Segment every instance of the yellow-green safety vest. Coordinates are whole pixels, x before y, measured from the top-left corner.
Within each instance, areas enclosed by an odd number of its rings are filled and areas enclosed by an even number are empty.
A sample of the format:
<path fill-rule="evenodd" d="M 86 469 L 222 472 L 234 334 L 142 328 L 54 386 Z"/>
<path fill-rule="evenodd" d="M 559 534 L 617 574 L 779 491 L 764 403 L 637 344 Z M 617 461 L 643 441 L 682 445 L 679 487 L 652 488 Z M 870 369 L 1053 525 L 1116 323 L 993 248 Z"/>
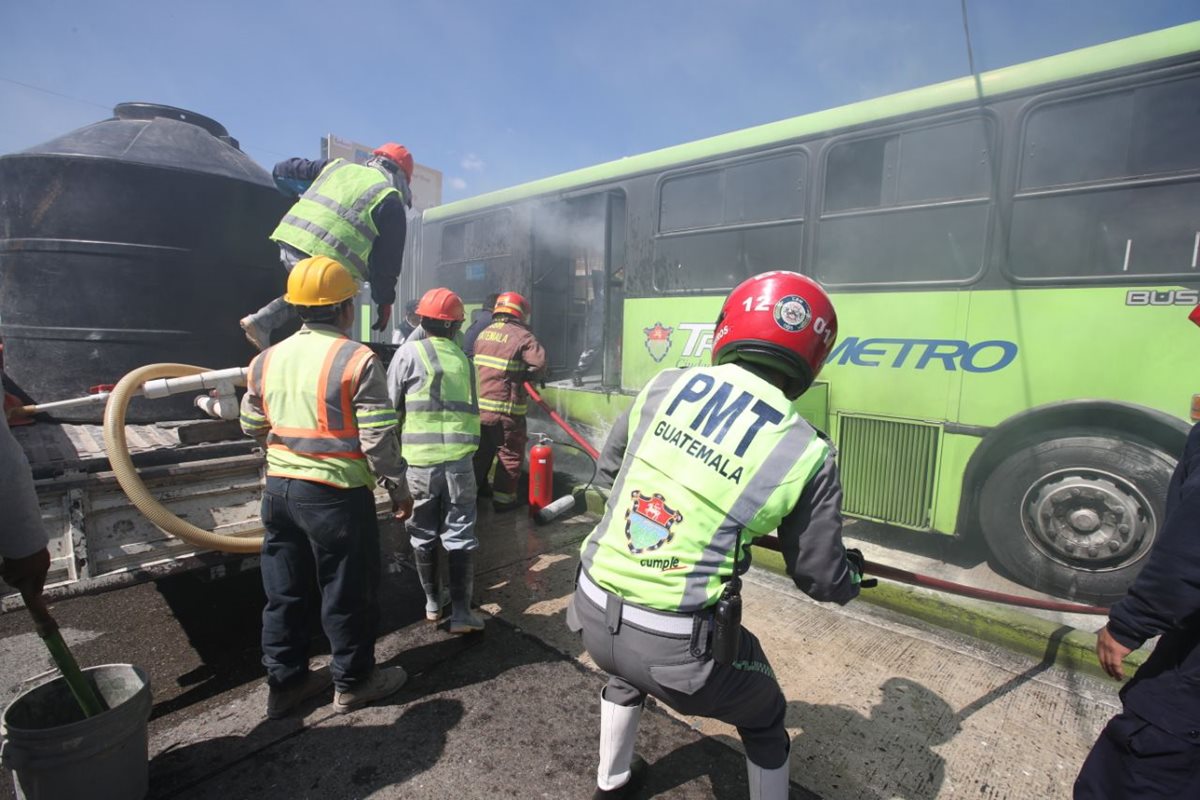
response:
<path fill-rule="evenodd" d="M 267 455 L 268 475 L 303 479 L 345 488 L 375 485 L 358 437 L 360 428 L 396 426 L 397 420 L 394 409 L 355 411 L 353 401 L 364 366 L 373 353 L 369 348 L 333 331 L 306 328 L 257 355 L 250 365 L 249 384 L 262 398 L 263 413 L 270 426 Z"/>
<path fill-rule="evenodd" d="M 735 568 L 735 549 L 774 530 L 795 507 L 805 487 L 830 455 L 831 447 L 801 416 L 796 404 L 770 383 L 734 363 L 720 366 L 665 371 L 654 378 L 637 397 L 630 411 L 628 445 L 603 518 L 581 546 L 583 568 L 595 583 L 630 602 L 665 611 L 692 613 L 715 603 Z"/>
<path fill-rule="evenodd" d="M 284 217 L 271 235 L 274 241 L 283 242 L 310 256 L 324 255 L 336 260 L 348 269 L 360 284 L 369 275 L 368 262 L 378 231 L 371 213 L 388 195 L 398 193 L 391 181 L 377 169 L 336 159 L 328 164 Z"/>
<path fill-rule="evenodd" d="M 472 454 L 478 447 L 480 439 L 480 426 L 474 370 L 469 360 L 457 344 L 447 338 L 431 336 L 405 344 L 405 348 L 413 348 L 424 369 L 425 379 L 420 386 L 404 396 L 405 417 L 401 429 L 402 453 L 409 463 L 418 466 L 427 466 L 455 461 Z"/>

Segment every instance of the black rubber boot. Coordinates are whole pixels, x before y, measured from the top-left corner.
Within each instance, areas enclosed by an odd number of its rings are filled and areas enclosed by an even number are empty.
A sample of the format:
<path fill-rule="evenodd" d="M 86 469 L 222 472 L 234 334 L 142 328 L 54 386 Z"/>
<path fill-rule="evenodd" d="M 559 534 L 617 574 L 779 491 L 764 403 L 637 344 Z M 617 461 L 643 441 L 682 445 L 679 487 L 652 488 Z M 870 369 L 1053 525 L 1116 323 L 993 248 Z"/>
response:
<path fill-rule="evenodd" d="M 473 588 L 474 566 L 473 551 L 456 550 L 448 552 L 449 566 L 450 593 L 452 609 L 449 631 L 453 634 L 464 634 L 482 631 L 484 627 L 484 619 L 470 610 Z"/>

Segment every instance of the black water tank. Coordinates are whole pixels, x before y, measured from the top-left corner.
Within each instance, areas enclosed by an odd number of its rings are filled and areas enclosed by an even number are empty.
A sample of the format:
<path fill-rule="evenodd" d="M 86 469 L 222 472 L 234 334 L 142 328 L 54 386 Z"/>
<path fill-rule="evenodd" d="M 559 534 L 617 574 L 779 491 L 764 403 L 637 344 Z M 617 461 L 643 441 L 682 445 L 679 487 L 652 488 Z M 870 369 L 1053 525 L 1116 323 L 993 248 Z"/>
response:
<path fill-rule="evenodd" d="M 269 235 L 290 204 L 275 188 L 270 174 L 245 155 L 223 126 L 208 117 L 168 106 L 126 102 L 115 107 L 114 116 L 20 153 L 0 156 L 0 335 L 3 339 L 5 373 L 38 403 L 85 395 L 90 386 L 115 382 L 130 369 L 147 363 L 180 362 L 220 368 L 247 364 L 254 352 L 239 328 L 238 319 L 283 292 L 285 277 Z M 135 400 L 129 418 L 139 422 L 196 416 L 189 397 L 154 401 Z M 99 421 L 103 408 L 57 416 L 61 419 Z"/>

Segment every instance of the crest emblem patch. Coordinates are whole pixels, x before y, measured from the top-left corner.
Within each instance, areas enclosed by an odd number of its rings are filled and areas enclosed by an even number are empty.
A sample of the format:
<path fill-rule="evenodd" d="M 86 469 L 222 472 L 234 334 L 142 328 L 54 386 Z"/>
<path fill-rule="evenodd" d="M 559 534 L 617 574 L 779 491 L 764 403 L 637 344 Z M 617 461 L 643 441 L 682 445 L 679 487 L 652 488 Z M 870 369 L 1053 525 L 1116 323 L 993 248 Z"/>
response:
<path fill-rule="evenodd" d="M 673 328 L 664 326 L 657 321 L 653 327 L 643 329 L 646 336 L 645 345 L 647 350 L 655 362 L 660 362 L 665 358 L 671 347 L 671 336 Z"/>
<path fill-rule="evenodd" d="M 662 495 L 655 493 L 649 498 L 636 489 L 631 493 L 631 505 L 626 514 L 626 525 L 625 530 L 628 548 L 632 554 L 639 554 L 658 549 L 673 539 L 672 526 L 684 520 L 682 514 L 666 505 L 665 499 Z"/>
<path fill-rule="evenodd" d="M 804 330 L 808 325 L 812 317 L 810 306 L 805 299 L 797 295 L 788 295 L 778 301 L 773 308 L 773 317 L 779 327 L 790 332 L 796 332 Z"/>

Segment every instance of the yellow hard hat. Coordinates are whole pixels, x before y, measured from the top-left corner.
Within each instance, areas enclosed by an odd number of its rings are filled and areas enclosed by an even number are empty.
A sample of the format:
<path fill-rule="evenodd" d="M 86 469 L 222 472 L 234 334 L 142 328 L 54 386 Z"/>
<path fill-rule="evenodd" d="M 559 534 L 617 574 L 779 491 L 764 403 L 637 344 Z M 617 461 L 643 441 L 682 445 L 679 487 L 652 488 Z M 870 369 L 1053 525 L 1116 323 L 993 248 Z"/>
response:
<path fill-rule="evenodd" d="M 318 306 L 335 305 L 355 296 L 359 289 L 354 279 L 346 268 L 334 259 L 324 256 L 315 256 L 298 261 L 289 274 L 285 301 L 293 305 L 302 306 Z"/>

